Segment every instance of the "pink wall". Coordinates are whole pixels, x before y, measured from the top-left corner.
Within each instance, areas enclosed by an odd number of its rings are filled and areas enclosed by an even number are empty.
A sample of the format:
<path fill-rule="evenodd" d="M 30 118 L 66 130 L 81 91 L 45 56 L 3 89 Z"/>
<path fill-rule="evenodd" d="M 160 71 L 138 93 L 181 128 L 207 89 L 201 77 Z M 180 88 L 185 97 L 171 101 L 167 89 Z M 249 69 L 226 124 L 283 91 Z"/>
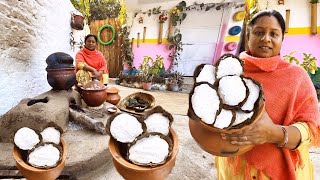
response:
<path fill-rule="evenodd" d="M 149 56 L 153 58 L 154 60 L 156 57 L 156 55 L 160 55 L 164 58 L 164 62 L 165 70 L 168 70 L 171 65 L 171 60 L 169 57 L 169 55 L 172 50 L 169 50 L 168 47 L 169 44 L 140 44 L 140 46 L 138 48 L 136 43 L 133 46 L 133 52 L 134 56 L 133 65 L 134 66 L 138 69 L 139 69 L 139 67 L 143 61 L 144 56 Z"/>
<path fill-rule="evenodd" d="M 310 54 L 315 57 L 317 58 L 317 65 L 320 66 L 320 36 L 319 34 L 317 35 L 291 35 L 285 36 L 283 44 L 281 51 L 281 56 L 288 55 L 293 51 L 297 51 L 292 55 L 295 56 L 301 63 L 303 60 L 303 53 Z"/>

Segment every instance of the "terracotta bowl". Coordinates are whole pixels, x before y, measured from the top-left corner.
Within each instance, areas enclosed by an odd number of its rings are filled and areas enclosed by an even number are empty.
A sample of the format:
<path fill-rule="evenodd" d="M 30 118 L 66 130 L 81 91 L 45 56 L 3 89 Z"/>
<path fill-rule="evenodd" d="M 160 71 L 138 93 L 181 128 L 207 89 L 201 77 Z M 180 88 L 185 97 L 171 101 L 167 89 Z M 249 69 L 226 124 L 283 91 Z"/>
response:
<path fill-rule="evenodd" d="M 260 118 L 261 117 L 264 110 L 265 104 L 263 103 L 260 107 L 258 111 L 254 114 L 254 118 L 249 125 L 246 125 L 241 128 L 237 129 L 223 129 L 215 128 L 201 121 L 197 121 L 192 119 L 189 120 L 189 129 L 192 136 L 199 146 L 205 151 L 213 155 L 218 156 L 228 157 L 229 156 L 234 156 L 242 154 L 250 150 L 253 146 L 254 145 L 247 145 L 239 146 L 231 144 L 230 142 L 225 140 L 221 139 L 221 133 L 229 133 L 241 131 L 244 128 L 251 126 L 257 122 Z"/>
<path fill-rule="evenodd" d="M 16 162 L 16 165 L 19 171 L 23 176 L 29 180 L 53 180 L 58 178 L 64 168 L 68 150 L 67 145 L 64 141 L 65 140 L 61 139 L 61 145 L 63 150 L 62 159 L 61 161 L 56 167 L 48 169 L 41 169 L 33 167 L 27 164 L 22 158 L 20 151 L 17 147 L 14 147 L 13 152 L 13 156 Z"/>
<path fill-rule="evenodd" d="M 129 162 L 125 159 L 124 159 L 120 153 L 119 146 L 118 142 L 110 138 L 109 145 L 109 150 L 113 158 L 113 163 L 119 174 L 123 176 L 124 179 L 137 180 L 145 179 L 148 180 L 162 180 L 166 178 L 171 172 L 175 164 L 177 154 L 178 150 L 178 139 L 177 135 L 173 129 L 169 129 L 172 136 L 173 142 L 173 150 L 171 156 L 169 157 L 168 158 L 166 163 L 162 165 L 155 167 L 145 167 L 136 165 Z"/>

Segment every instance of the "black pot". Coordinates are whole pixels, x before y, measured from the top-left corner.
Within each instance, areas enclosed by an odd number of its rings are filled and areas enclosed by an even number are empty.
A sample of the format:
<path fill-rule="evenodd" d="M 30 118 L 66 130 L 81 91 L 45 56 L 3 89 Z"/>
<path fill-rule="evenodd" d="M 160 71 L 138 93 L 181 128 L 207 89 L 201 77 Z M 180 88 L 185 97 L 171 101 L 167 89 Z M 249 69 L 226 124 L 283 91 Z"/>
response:
<path fill-rule="evenodd" d="M 57 52 L 48 56 L 46 60 L 47 65 L 47 69 L 51 69 L 68 68 L 72 68 L 74 67 L 73 62 L 73 58 L 68 54 L 61 52 Z"/>

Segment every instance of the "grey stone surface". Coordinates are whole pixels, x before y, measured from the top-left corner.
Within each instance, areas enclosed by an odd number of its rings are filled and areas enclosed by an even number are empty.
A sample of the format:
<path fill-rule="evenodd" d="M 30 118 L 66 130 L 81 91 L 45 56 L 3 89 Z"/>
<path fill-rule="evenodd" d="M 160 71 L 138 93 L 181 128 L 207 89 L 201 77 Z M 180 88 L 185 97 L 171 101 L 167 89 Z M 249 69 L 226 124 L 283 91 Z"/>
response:
<path fill-rule="evenodd" d="M 44 93 L 33 98 L 32 99 L 40 99 L 47 98 L 48 102 L 47 103 L 39 102 L 29 106 L 27 104 L 30 100 L 32 100 L 28 98 L 21 100 L 20 103 L 5 114 L 0 118 L 0 142 L 13 142 L 13 137 L 15 132 L 22 127 L 28 127 L 34 130 L 41 131 L 47 126 L 49 122 L 53 122 L 57 125 L 61 127 L 65 132 L 69 118 L 69 103 L 73 98 L 76 102 L 80 102 L 80 95 L 75 91 L 49 91 Z"/>

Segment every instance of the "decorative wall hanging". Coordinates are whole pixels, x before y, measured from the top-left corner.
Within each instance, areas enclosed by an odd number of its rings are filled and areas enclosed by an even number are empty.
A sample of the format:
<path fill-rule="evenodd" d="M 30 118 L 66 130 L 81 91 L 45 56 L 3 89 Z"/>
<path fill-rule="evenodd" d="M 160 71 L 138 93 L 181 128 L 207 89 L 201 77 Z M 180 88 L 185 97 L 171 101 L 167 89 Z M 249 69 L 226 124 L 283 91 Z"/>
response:
<path fill-rule="evenodd" d="M 146 31 L 147 27 L 144 27 L 143 34 L 143 43 L 145 43 L 146 33 Z"/>
<path fill-rule="evenodd" d="M 278 0 L 278 5 L 284 5 L 284 0 Z"/>
<path fill-rule="evenodd" d="M 140 45 L 140 33 L 137 33 L 137 47 L 141 46 Z"/>
<path fill-rule="evenodd" d="M 317 34 L 317 5 L 319 2 L 319 0 L 312 0 L 310 1 L 311 5 L 311 34 Z"/>
<path fill-rule="evenodd" d="M 228 51 L 232 51 L 236 49 L 237 47 L 237 43 L 235 42 L 230 42 L 225 45 L 225 50 Z"/>
<path fill-rule="evenodd" d="M 72 11 L 71 14 L 71 27 L 76 30 L 83 30 L 84 28 L 84 18 L 81 14 L 81 13 L 74 11 Z"/>
<path fill-rule="evenodd" d="M 138 20 L 139 24 L 143 24 L 143 17 L 139 17 L 139 22 Z"/>
<path fill-rule="evenodd" d="M 114 28 L 112 28 L 114 27 L 108 24 L 106 24 L 104 25 L 99 28 L 97 37 L 99 42 L 104 45 L 109 45 L 113 43 L 114 41 L 114 40 L 116 33 Z M 100 37 L 101 31 L 106 28 L 110 28 L 112 31 L 112 38 L 107 42 L 102 41 Z"/>
<path fill-rule="evenodd" d="M 159 29 L 158 44 L 161 44 L 162 42 L 163 27 L 163 23 L 167 20 L 167 18 L 166 14 L 162 13 L 159 17 L 159 25 L 160 25 Z"/>
<path fill-rule="evenodd" d="M 233 36 L 238 35 L 241 31 L 242 28 L 239 26 L 233 26 L 233 27 L 229 29 L 229 34 Z"/>
<path fill-rule="evenodd" d="M 233 16 L 233 20 L 236 22 L 244 20 L 246 15 L 246 11 L 240 11 L 236 12 Z"/>
<path fill-rule="evenodd" d="M 285 33 L 288 33 L 289 28 L 290 14 L 290 9 L 287 9 L 286 12 L 286 17 L 285 17 L 286 19 L 285 24 L 286 22 L 285 27 Z"/>

